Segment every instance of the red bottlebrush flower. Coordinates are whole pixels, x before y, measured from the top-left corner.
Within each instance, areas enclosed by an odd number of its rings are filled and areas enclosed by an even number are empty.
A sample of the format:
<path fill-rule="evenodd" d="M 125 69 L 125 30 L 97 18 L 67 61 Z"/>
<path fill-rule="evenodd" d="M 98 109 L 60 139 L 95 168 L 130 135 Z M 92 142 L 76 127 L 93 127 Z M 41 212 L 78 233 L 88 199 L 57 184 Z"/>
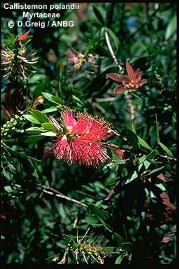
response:
<path fill-rule="evenodd" d="M 147 83 L 147 81 L 146 79 L 142 79 L 142 77 L 139 71 L 140 71 L 139 67 L 135 72 L 131 65 L 127 62 L 126 61 L 126 65 L 127 75 L 122 75 L 115 73 L 110 73 L 106 75 L 106 76 L 119 84 L 114 90 L 114 93 L 119 94 L 123 94 L 126 90 L 130 92 L 135 92 L 138 88 Z"/>
<path fill-rule="evenodd" d="M 55 154 L 58 159 L 66 159 L 72 163 L 76 163 L 83 164 L 89 166 L 95 166 L 95 167 L 101 163 L 106 161 L 109 157 L 103 144 L 103 140 L 112 136 L 113 132 L 109 124 L 102 119 L 97 117 L 93 117 L 85 113 L 77 113 L 75 116 L 75 112 L 69 109 L 67 109 L 61 113 L 63 124 L 63 129 L 62 133 L 57 138 L 53 148 Z"/>

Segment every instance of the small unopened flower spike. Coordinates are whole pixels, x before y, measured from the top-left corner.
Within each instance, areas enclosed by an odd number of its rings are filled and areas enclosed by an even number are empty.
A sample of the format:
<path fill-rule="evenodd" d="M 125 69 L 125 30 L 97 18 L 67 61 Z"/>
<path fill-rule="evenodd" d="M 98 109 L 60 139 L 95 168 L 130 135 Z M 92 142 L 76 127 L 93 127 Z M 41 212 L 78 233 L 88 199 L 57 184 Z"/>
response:
<path fill-rule="evenodd" d="M 30 32 L 30 30 L 24 33 L 24 34 L 14 38 L 13 46 L 8 46 L 5 39 L 2 43 L 1 56 L 1 61 L 3 72 L 3 77 L 7 77 L 14 80 L 28 80 L 30 74 L 34 69 L 34 65 L 37 63 L 38 57 L 36 57 L 36 51 L 32 50 L 29 45 L 27 47 L 27 42 L 20 42 L 26 40 Z"/>
<path fill-rule="evenodd" d="M 53 146 L 54 153 L 58 159 L 65 159 L 72 163 L 77 163 L 95 167 L 109 159 L 110 159 L 102 141 L 110 137 L 114 134 L 109 123 L 108 123 L 103 119 L 98 117 L 94 117 L 86 113 L 75 113 L 73 110 L 67 109 L 61 112 L 62 124 L 62 132 L 57 138 Z"/>
<path fill-rule="evenodd" d="M 118 94 L 122 94 L 126 91 L 130 92 L 134 92 L 143 85 L 147 83 L 147 80 L 142 78 L 139 67 L 138 69 L 134 71 L 133 67 L 127 62 L 126 63 L 126 67 L 127 75 L 122 75 L 115 73 L 109 73 L 105 76 L 108 78 L 112 80 L 118 84 L 114 90 L 114 93 Z"/>

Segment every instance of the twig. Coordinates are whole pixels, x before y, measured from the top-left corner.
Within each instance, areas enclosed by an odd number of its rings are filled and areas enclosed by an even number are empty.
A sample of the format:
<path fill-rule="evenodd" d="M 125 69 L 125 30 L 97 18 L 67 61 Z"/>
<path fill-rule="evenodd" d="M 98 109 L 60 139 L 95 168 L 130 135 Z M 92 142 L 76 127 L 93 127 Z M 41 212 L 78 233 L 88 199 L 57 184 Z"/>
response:
<path fill-rule="evenodd" d="M 163 155 L 159 155 L 160 158 L 167 159 L 167 160 L 176 162 L 178 160 L 175 158 Z"/>
<path fill-rule="evenodd" d="M 85 208 L 87 208 L 89 207 L 85 204 L 67 196 L 60 192 L 50 187 L 48 187 L 44 185 L 40 186 L 44 189 L 42 190 L 43 192 L 48 194 L 51 195 L 55 195 L 55 196 L 66 200 L 74 203 L 80 205 Z"/>
<path fill-rule="evenodd" d="M 109 50 L 114 61 L 117 66 L 118 66 L 120 72 L 122 69 L 123 69 L 121 65 L 119 63 L 115 55 L 112 47 L 110 41 L 109 36 L 107 30 L 106 26 L 105 28 L 104 26 L 105 39 Z"/>
<path fill-rule="evenodd" d="M 127 105 L 129 109 L 129 112 L 131 120 L 135 118 L 135 107 L 133 103 L 130 95 L 126 95 L 125 98 Z"/>
<path fill-rule="evenodd" d="M 95 101 L 99 103 L 102 102 L 113 102 L 115 99 L 115 97 L 109 97 L 105 98 L 96 98 Z"/>

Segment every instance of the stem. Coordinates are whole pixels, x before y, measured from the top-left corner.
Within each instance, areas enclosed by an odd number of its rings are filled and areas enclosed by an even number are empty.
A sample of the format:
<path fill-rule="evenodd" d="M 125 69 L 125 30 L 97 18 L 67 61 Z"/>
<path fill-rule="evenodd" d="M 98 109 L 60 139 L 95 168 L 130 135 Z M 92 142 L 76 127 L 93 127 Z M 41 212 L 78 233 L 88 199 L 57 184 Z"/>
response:
<path fill-rule="evenodd" d="M 131 120 L 133 120 L 135 117 L 135 108 L 131 98 L 131 95 L 126 95 L 125 98 L 127 105 L 129 109 L 129 112 Z"/>
<path fill-rule="evenodd" d="M 160 140 L 159 131 L 159 126 L 157 117 L 157 113 L 155 114 L 156 122 L 156 133 L 157 141 L 159 144 Z"/>
<path fill-rule="evenodd" d="M 114 61 L 117 66 L 118 66 L 120 72 L 121 71 L 122 71 L 123 68 L 122 67 L 119 63 L 115 55 L 112 47 L 110 42 L 109 35 L 108 34 L 107 29 L 108 28 L 104 27 L 105 37 L 106 42 L 109 50 Z"/>
<path fill-rule="evenodd" d="M 44 189 L 42 190 L 43 192 L 48 194 L 50 195 L 54 195 L 59 198 L 61 198 L 74 203 L 80 205 L 85 208 L 89 208 L 88 207 L 86 204 L 82 203 L 77 200 L 70 198 L 62 193 L 50 187 L 48 187 L 44 185 L 40 186 Z"/>
<path fill-rule="evenodd" d="M 167 160 L 176 162 L 178 160 L 176 158 L 170 157 L 163 155 L 159 155 L 160 158 L 167 159 Z"/>

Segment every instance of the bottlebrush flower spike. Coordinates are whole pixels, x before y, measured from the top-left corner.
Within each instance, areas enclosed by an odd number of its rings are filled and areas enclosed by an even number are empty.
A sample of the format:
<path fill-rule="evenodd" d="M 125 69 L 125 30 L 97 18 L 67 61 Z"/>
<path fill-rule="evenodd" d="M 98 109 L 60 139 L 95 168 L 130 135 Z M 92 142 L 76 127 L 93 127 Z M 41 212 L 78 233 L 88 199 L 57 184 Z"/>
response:
<path fill-rule="evenodd" d="M 142 77 L 140 73 L 140 69 L 135 70 L 135 72 L 131 65 L 127 62 L 126 63 L 126 67 L 127 75 L 122 75 L 115 73 L 109 73 L 105 76 L 108 78 L 118 83 L 119 85 L 114 89 L 114 93 L 119 94 L 123 94 L 126 90 L 129 92 L 135 92 L 138 88 L 147 83 L 147 81 L 146 79 L 142 79 Z"/>
<path fill-rule="evenodd" d="M 6 40 L 5 39 L 2 43 L 1 56 L 1 61 L 3 72 L 4 73 L 3 77 L 9 77 L 14 80 L 23 79 L 23 80 L 27 80 L 31 71 L 34 69 L 34 65 L 37 63 L 38 57 L 36 57 L 36 51 L 30 48 L 30 46 L 26 44 L 31 41 L 30 40 L 29 38 L 28 42 L 23 42 L 21 45 L 20 41 L 22 41 L 26 39 L 30 31 L 27 31 L 27 32 L 16 38 L 15 36 L 13 46 L 12 45 L 10 46 L 6 44 Z"/>
<path fill-rule="evenodd" d="M 103 140 L 110 137 L 114 134 L 109 124 L 101 118 L 91 116 L 86 113 L 76 113 L 70 109 L 66 109 L 61 113 L 63 129 L 62 133 L 58 136 L 53 146 L 54 153 L 58 159 L 67 159 L 69 162 L 74 163 L 82 164 L 95 167 L 101 163 L 105 162 L 109 157 L 106 151 L 105 146 L 103 143 Z"/>
<path fill-rule="evenodd" d="M 67 56 L 71 62 L 72 61 L 74 63 L 76 63 L 78 59 L 78 58 L 75 53 L 71 50 L 68 50 L 67 52 Z"/>
<path fill-rule="evenodd" d="M 75 54 L 72 50 L 68 50 L 67 52 L 67 56 L 72 63 L 73 63 L 74 67 L 74 69 L 79 69 L 83 64 L 85 60 L 84 57 L 85 57 L 84 54 L 80 53 Z"/>

